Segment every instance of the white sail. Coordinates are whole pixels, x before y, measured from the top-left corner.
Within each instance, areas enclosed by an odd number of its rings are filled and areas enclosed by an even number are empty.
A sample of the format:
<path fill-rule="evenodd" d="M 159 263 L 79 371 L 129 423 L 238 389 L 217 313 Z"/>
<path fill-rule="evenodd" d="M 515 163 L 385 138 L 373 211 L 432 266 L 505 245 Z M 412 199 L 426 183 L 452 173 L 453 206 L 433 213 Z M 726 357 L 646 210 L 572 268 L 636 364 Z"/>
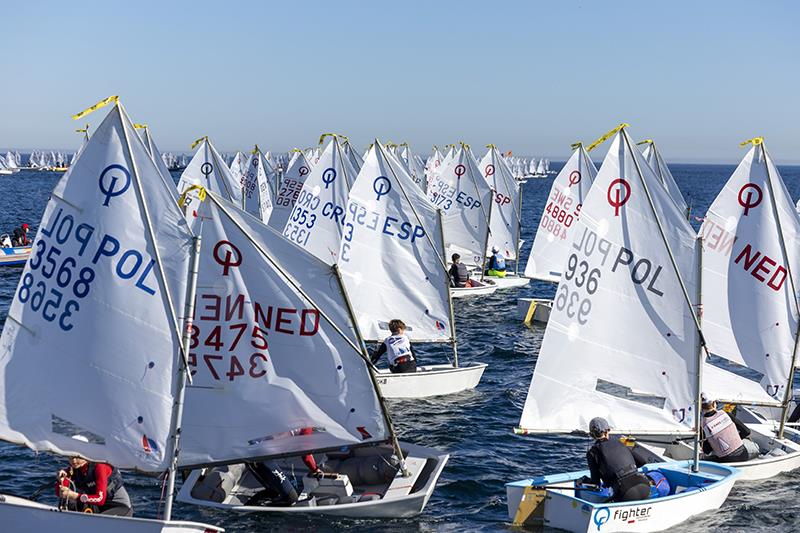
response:
<path fill-rule="evenodd" d="M 259 457 L 331 448 L 387 440 L 388 432 L 367 365 L 361 354 L 343 296 L 332 268 L 282 238 L 279 233 L 215 195 L 210 193 L 203 205 L 202 245 L 190 361 L 194 381 L 187 389 L 181 437 L 181 466 L 233 462 Z M 314 428 L 310 435 L 300 434 L 304 428 Z"/>
<path fill-rule="evenodd" d="M 507 259 L 516 260 L 518 252 L 517 248 L 520 237 L 520 229 L 521 215 L 519 210 L 521 190 L 510 169 L 495 146 L 491 146 L 479 165 L 482 175 L 492 190 L 491 201 L 490 235 L 487 247 L 487 253 L 491 252 L 492 248 L 496 246 Z"/>
<path fill-rule="evenodd" d="M 233 202 L 238 206 L 242 206 L 242 189 L 240 181 L 232 176 L 229 169 L 220 155 L 208 139 L 204 137 L 193 157 L 183 172 L 177 186 L 178 193 L 182 194 L 190 187 L 194 185 L 200 185 L 208 191 L 214 192 Z"/>
<path fill-rule="evenodd" d="M 356 172 L 360 171 L 361 167 L 363 164 L 363 160 L 356 150 L 353 149 L 348 140 L 345 140 L 342 145 L 345 153 L 349 159 L 351 164 Z"/>
<path fill-rule="evenodd" d="M 407 333 L 412 341 L 448 342 L 452 339 L 452 325 L 450 321 L 449 282 L 444 261 L 440 222 L 437 211 L 412 179 L 376 140 L 350 191 L 339 265 L 363 337 L 368 340 L 382 340 L 389 335 L 388 322 L 398 317 L 408 325 Z"/>
<path fill-rule="evenodd" d="M 240 180 L 246 171 L 248 167 L 248 163 L 250 158 L 241 152 L 237 151 L 232 160 L 229 166 L 232 177 L 236 180 Z"/>
<path fill-rule="evenodd" d="M 408 172 L 412 179 L 423 191 L 427 191 L 427 182 L 424 167 L 420 165 L 415 155 L 407 143 L 404 143 L 397 148 L 397 155 L 404 164 Z"/>
<path fill-rule="evenodd" d="M 524 273 L 526 277 L 553 282 L 559 282 L 567 258 L 571 252 L 578 221 L 583 204 L 588 195 L 597 174 L 597 169 L 582 145 L 577 148 L 556 177 L 552 186 L 539 222 L 535 237 Z"/>
<path fill-rule="evenodd" d="M 428 189 L 428 196 L 433 204 L 443 211 L 445 241 L 448 259 L 454 252 L 460 254 L 464 264 L 483 266 L 486 244 L 488 239 L 490 206 L 492 192 L 476 163 L 468 146 L 464 145 L 445 165 L 436 180 Z"/>
<path fill-rule="evenodd" d="M 177 200 L 177 192 L 175 187 L 175 183 L 161 156 L 161 154 L 150 133 L 149 127 L 146 126 L 140 130 L 140 135 L 144 145 L 160 174 L 165 184 Z"/>
<path fill-rule="evenodd" d="M 266 224 L 270 218 L 274 206 L 268 172 L 269 165 L 259 150 L 254 150 L 242 169 L 241 179 L 244 201 L 244 210 L 259 219 Z"/>
<path fill-rule="evenodd" d="M 675 203 L 687 216 L 689 212 L 689 208 L 667 165 L 653 141 L 648 141 L 644 147 L 643 154 L 645 158 L 658 177 L 664 187 L 665 187 Z"/>
<path fill-rule="evenodd" d="M 800 222 L 780 174 L 762 144 L 751 148 L 708 210 L 701 231 L 704 241 L 702 290 L 704 303 L 703 329 L 709 350 L 716 355 L 746 366 L 764 375 L 763 386 L 774 400 L 782 401 L 786 391 L 799 317 L 794 284 L 788 273 L 800 274 Z M 780 242 L 781 230 L 789 258 L 784 255 Z"/>
<path fill-rule="evenodd" d="M 537 166 L 536 175 L 540 176 L 544 176 L 547 172 L 546 173 L 545 161 L 544 159 L 540 159 Z"/>
<path fill-rule="evenodd" d="M 47 206 L 33 246 L 34 251 L 23 272 L 0 341 L 0 439 L 24 444 L 35 450 L 50 451 L 63 455 L 79 454 L 120 467 L 159 472 L 167 468 L 165 452 L 169 434 L 181 330 L 174 309 L 182 309 L 191 239 L 183 216 L 121 106 L 116 106 L 100 125 L 74 165 L 59 181 Z M 87 443 L 71 438 L 76 433 L 88 438 Z"/>
<path fill-rule="evenodd" d="M 557 432 L 587 431 L 590 419 L 598 415 L 606 418 L 615 431 L 636 433 L 657 432 L 676 434 L 693 434 L 695 410 L 697 363 L 697 335 L 693 315 L 687 304 L 664 240 L 668 243 L 690 298 L 696 297 L 696 235 L 623 129 L 616 135 L 585 202 L 574 232 L 573 244 L 556 295 L 520 423 L 523 430 Z M 631 390 L 649 396 L 650 404 L 624 393 Z M 663 239 L 656 220 L 664 230 Z"/>
<path fill-rule="evenodd" d="M 290 216 L 301 191 L 303 189 L 303 185 L 309 174 L 312 166 L 303 153 L 304 152 L 296 151 L 284 174 L 277 194 L 275 198 L 273 211 L 269 221 L 269 225 L 278 231 L 282 232 Z"/>
<path fill-rule="evenodd" d="M 311 171 L 304 183 L 297 201 L 283 231 L 283 236 L 328 264 L 336 263 L 340 247 L 349 190 L 357 174 L 343 150 L 338 138 L 334 135 L 324 149 L 318 162 Z"/>
<path fill-rule="evenodd" d="M 11 151 L 6 152 L 5 161 L 6 166 L 10 169 L 14 169 L 18 168 L 18 167 L 15 156 Z"/>
<path fill-rule="evenodd" d="M 425 168 L 428 187 L 434 182 L 440 171 L 444 157 L 439 151 L 438 147 L 434 146 L 434 150 L 431 156 L 427 159 Z"/>

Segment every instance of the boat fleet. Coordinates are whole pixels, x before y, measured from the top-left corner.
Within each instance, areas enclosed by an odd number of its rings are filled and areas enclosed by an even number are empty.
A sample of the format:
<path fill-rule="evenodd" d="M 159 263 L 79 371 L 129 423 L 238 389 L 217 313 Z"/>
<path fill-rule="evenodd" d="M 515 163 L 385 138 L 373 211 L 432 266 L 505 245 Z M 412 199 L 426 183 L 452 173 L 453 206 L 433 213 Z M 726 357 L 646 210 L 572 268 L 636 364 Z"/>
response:
<path fill-rule="evenodd" d="M 406 144 L 374 142 L 360 154 L 343 135 L 324 133 L 315 148 L 276 155 L 255 148 L 223 157 L 207 135 L 196 140 L 176 186 L 170 172 L 177 160 L 161 155 L 147 125 L 135 124 L 114 96 L 73 117 L 77 119 L 108 104 L 112 108 L 77 153 L 48 202 L 0 337 L 0 439 L 41 451 L 87 457 L 119 468 L 167 474 L 164 519 L 85 516 L 9 495 L 0 496 L 0 520 L 12 527 L 35 523 L 71 531 L 221 531 L 216 526 L 172 520 L 173 501 L 234 512 L 394 518 L 422 513 L 449 458 L 448 452 L 398 440 L 385 398 L 425 398 L 477 388 L 487 365 L 459 349 L 453 302 L 526 285 L 532 279 L 556 284 L 555 298 L 520 299 L 520 319 L 547 325 L 516 434 L 586 434 L 590 418 L 606 417 L 615 436 L 647 453 L 641 472 L 659 472 L 669 483 L 669 493 L 641 501 L 610 503 L 607 494 L 581 482 L 587 471 L 550 474 L 507 483 L 508 518 L 512 523 L 577 531 L 660 531 L 722 505 L 735 484 L 771 477 L 800 467 L 800 432 L 789 422 L 800 320 L 794 273 L 799 271 L 800 219 L 762 139 L 751 139 L 749 151 L 707 213 L 699 233 L 688 223 L 691 212 L 653 140 L 635 144 L 624 123 L 585 148 L 580 142 L 553 182 L 524 271 L 520 271 L 522 187 L 526 177 L 547 177 L 550 162 L 518 159 L 490 144 L 481 158 L 464 142 L 422 159 Z M 759 449 L 756 459 L 728 465 L 702 460 L 701 392 L 735 405 Z M 366 346 L 389 337 L 389 321 L 400 317 L 412 343 L 444 347 L 442 361 L 405 374 L 375 367 Z M 298 502 L 289 506 L 266 502 L 255 462 L 268 461 L 286 472 L 302 472 L 309 453 L 334 473 L 298 475 Z M 452 288 L 447 266 L 456 253 L 473 273 L 468 287 Z M 485 265 L 493 252 L 515 265 L 502 276 L 489 276 Z M 95 382 L 74 399 L 58 393 L 57 381 Z M 610 139 L 607 155 L 598 170 L 588 154 Z M 737 365 L 762 376 L 760 383 L 730 370 Z M 191 472 L 177 491 L 178 472 Z"/>

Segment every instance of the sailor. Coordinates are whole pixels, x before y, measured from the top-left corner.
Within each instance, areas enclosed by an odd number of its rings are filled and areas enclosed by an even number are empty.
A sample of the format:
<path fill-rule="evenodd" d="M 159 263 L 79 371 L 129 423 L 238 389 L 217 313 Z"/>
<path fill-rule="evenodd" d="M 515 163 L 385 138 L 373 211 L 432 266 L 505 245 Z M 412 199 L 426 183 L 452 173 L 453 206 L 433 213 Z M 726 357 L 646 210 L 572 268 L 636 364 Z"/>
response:
<path fill-rule="evenodd" d="M 590 478 L 584 477 L 580 482 L 590 482 L 596 485 L 603 484 L 612 488 L 613 492 L 611 502 L 624 502 L 648 499 L 650 492 L 650 483 L 647 477 L 638 471 L 633 455 L 626 445 L 616 439 L 609 439 L 610 426 L 604 418 L 596 417 L 590 421 L 589 430 L 590 436 L 596 440 L 587 453 L 587 460 L 590 472 Z"/>
<path fill-rule="evenodd" d="M 465 265 L 460 262 L 460 254 L 454 253 L 452 256 L 452 264 L 449 270 L 449 274 L 451 282 L 451 286 L 454 287 L 461 288 L 469 286 L 469 273 Z"/>
<path fill-rule="evenodd" d="M 92 462 L 79 455 L 75 455 L 69 458 L 70 467 L 65 470 L 60 470 L 57 475 L 56 495 L 68 504 L 72 503 L 76 504 L 79 511 L 121 516 L 132 516 L 133 512 L 130 498 L 124 487 L 121 474 L 118 469 L 107 463 Z M 89 442 L 87 438 L 81 435 L 74 435 L 74 439 L 84 442 Z"/>
<path fill-rule="evenodd" d="M 247 467 L 258 481 L 263 485 L 264 489 L 258 492 L 247 501 L 245 505 L 293 506 L 299 499 L 296 487 L 291 480 L 292 475 L 284 471 L 282 467 L 277 460 L 267 460 L 269 461 L 247 463 Z M 316 462 L 313 454 L 307 454 L 301 458 L 308 469 L 309 475 L 320 475 L 324 473 L 321 468 Z M 298 435 L 313 435 L 313 427 L 305 427 L 299 430 Z"/>
<path fill-rule="evenodd" d="M 406 326 L 400 319 L 394 319 L 389 322 L 389 329 L 392 335 L 387 337 L 375 352 L 371 356 L 371 360 L 374 365 L 385 352 L 389 361 L 389 368 L 392 373 L 411 373 L 416 372 L 416 361 L 409 337 L 405 334 Z"/>
<path fill-rule="evenodd" d="M 499 247 L 493 246 L 491 251 L 492 251 L 486 273 L 489 276 L 499 277 L 501 278 L 506 276 L 506 260 L 503 254 L 500 253 Z"/>
<path fill-rule="evenodd" d="M 722 463 L 746 461 L 757 458 L 759 454 L 759 447 L 748 438 L 751 433 L 750 429 L 733 415 L 721 410 L 717 411 L 717 402 L 704 393 L 700 396 L 703 413 L 702 427 L 704 436 L 703 449 L 706 459 Z"/>
<path fill-rule="evenodd" d="M 30 244 L 30 242 L 27 237 L 29 227 L 27 223 L 23 223 L 20 228 L 14 228 L 12 236 L 12 246 L 19 247 L 26 246 Z"/>

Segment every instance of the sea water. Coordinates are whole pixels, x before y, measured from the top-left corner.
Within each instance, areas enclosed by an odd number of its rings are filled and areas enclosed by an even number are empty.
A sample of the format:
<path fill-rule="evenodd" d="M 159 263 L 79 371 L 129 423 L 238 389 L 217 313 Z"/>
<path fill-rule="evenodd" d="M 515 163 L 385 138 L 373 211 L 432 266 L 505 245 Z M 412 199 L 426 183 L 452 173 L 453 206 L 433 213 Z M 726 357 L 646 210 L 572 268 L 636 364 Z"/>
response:
<path fill-rule="evenodd" d="M 504 483 L 538 475 L 586 468 L 585 453 L 591 443 L 587 439 L 572 437 L 515 436 L 511 430 L 518 423 L 545 327 L 526 327 L 514 317 L 517 297 L 553 297 L 555 286 L 535 281 L 525 288 L 499 291 L 488 297 L 454 300 L 460 362 L 479 361 L 490 364 L 476 390 L 446 397 L 388 402 L 400 439 L 449 451 L 450 459 L 423 514 L 415 518 L 392 520 L 356 520 L 322 517 L 276 517 L 230 513 L 175 503 L 175 519 L 192 519 L 220 525 L 231 531 L 329 531 L 348 528 L 354 531 L 491 531 L 513 530 L 507 519 Z M 720 511 L 707 513 L 677 527 L 675 531 L 800 531 L 799 471 L 769 480 L 736 485 Z M 36 230 L 52 188 L 63 174 L 24 171 L 11 176 L 0 176 L 0 234 L 26 222 Z M 27 497 L 46 484 L 39 501 L 55 504 L 53 485 L 56 470 L 66 465 L 66 460 L 0 442 L 0 491 Z M 692 224 L 698 229 L 701 218 L 735 167 L 731 165 L 669 165 L 693 213 Z M 523 186 L 523 258 L 527 258 L 552 181 L 553 177 L 531 180 Z M 163 480 L 139 474 L 124 473 L 124 480 L 138 516 L 154 518 L 159 511 Z M 22 268 L 0 267 L 0 323 L 4 322 Z M 794 200 L 800 194 L 800 167 L 778 167 Z M 423 363 L 443 363 L 452 354 L 440 347 L 421 349 L 420 358 Z M 80 385 L 62 383 L 63 394 L 79 394 Z"/>

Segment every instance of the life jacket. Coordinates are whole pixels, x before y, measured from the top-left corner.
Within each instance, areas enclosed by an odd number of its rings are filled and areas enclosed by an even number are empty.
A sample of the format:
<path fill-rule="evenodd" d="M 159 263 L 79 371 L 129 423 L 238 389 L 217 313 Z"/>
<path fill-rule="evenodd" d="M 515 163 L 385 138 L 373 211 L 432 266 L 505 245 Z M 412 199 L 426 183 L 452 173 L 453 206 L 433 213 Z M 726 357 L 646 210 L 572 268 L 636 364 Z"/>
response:
<path fill-rule="evenodd" d="M 454 264 L 455 268 L 455 276 L 454 283 L 459 287 L 464 287 L 469 279 L 469 274 L 466 266 L 462 263 L 457 263 L 459 264 Z"/>
<path fill-rule="evenodd" d="M 627 478 L 636 474 L 637 470 L 633 455 L 627 447 L 618 440 L 614 439 L 603 441 L 598 441 L 593 445 L 599 451 L 599 468 L 601 477 L 606 484 L 614 487 L 618 487 L 623 479 Z"/>
<path fill-rule="evenodd" d="M 492 260 L 491 269 L 498 271 L 506 271 L 506 259 L 499 251 L 492 256 Z"/>
<path fill-rule="evenodd" d="M 662 473 L 657 470 L 653 470 L 646 473 L 646 475 L 650 481 L 650 498 L 656 498 L 669 495 L 670 491 L 670 486 L 668 480 Z"/>
<path fill-rule="evenodd" d="M 414 360 L 411 350 L 411 346 L 409 338 L 405 334 L 401 335 L 393 335 L 385 339 L 384 343 L 386 347 L 388 361 L 390 366 L 394 366 L 397 360 L 402 357 L 407 357 L 411 360 Z"/>
<path fill-rule="evenodd" d="M 109 505 L 113 502 L 119 504 L 131 507 L 131 503 L 126 491 L 122 490 L 123 486 L 122 477 L 119 470 L 110 465 L 112 471 L 107 482 L 107 492 L 105 502 L 101 508 Z M 94 494 L 97 490 L 95 472 L 97 463 L 89 462 L 85 473 L 80 469 L 73 469 L 71 479 L 75 485 L 77 492 L 88 494 Z M 116 499 L 115 498 L 120 492 L 120 497 Z"/>
<path fill-rule="evenodd" d="M 717 411 L 712 415 L 703 417 L 703 432 L 709 444 L 717 457 L 726 457 L 741 447 L 743 442 L 733 421 L 728 414 L 723 411 Z"/>

